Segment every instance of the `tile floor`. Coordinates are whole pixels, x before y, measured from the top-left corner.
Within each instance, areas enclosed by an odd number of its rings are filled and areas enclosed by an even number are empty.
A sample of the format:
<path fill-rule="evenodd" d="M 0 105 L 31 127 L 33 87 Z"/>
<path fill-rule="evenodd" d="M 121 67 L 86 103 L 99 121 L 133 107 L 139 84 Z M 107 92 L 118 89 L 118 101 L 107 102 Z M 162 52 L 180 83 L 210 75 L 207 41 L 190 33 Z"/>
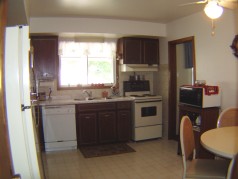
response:
<path fill-rule="evenodd" d="M 182 172 L 183 168 L 182 163 L 182 158 L 177 155 L 177 142 L 172 140 L 157 139 L 159 140 L 154 140 L 139 142 L 134 142 L 128 143 L 136 152 L 129 153 L 110 156 L 90 158 L 84 158 L 79 150 L 64 151 L 58 152 L 43 153 L 43 160 L 45 171 L 46 179 L 182 179 Z"/>

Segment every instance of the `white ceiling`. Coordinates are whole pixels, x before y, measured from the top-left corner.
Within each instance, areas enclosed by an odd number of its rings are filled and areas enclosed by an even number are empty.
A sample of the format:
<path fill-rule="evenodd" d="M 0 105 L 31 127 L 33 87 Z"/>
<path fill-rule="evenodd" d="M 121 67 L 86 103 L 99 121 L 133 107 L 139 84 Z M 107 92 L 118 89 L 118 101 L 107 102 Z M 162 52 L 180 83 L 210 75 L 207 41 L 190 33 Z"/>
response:
<path fill-rule="evenodd" d="M 29 10 L 30 17 L 85 17 L 100 18 L 121 19 L 134 20 L 154 22 L 165 23 L 169 22 L 182 17 L 190 15 L 197 12 L 202 11 L 204 5 L 200 5 L 178 6 L 185 3 L 194 2 L 194 0 L 30 0 L 30 12 Z"/>

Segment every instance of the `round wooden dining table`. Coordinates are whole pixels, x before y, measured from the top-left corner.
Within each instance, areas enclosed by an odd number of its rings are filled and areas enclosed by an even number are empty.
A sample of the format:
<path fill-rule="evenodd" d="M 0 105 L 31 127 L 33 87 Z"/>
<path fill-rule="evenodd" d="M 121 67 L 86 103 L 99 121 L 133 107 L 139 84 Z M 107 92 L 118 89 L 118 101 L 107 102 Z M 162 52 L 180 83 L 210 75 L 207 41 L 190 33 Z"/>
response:
<path fill-rule="evenodd" d="M 201 135 L 201 143 L 204 148 L 213 153 L 219 156 L 231 159 L 238 153 L 238 126 L 234 126 L 230 127 L 224 127 L 212 129 L 205 132 Z"/>

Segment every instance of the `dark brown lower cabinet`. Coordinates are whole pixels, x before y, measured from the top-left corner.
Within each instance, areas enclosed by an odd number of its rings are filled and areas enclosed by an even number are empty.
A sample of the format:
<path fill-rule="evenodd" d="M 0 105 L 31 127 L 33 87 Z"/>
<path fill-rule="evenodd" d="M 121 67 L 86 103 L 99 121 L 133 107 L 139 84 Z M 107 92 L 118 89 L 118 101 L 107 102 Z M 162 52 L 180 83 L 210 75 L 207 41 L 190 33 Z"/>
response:
<path fill-rule="evenodd" d="M 78 146 L 83 145 L 91 145 L 107 143 L 120 142 L 125 142 L 131 140 L 132 120 L 132 114 L 131 110 L 132 102 L 130 101 L 122 101 L 118 102 L 108 102 L 98 103 L 76 104 L 76 116 L 77 134 L 77 138 Z"/>
<path fill-rule="evenodd" d="M 98 137 L 99 143 L 104 143 L 115 142 L 117 138 L 116 123 L 116 115 L 115 111 L 112 111 L 108 112 L 99 112 L 98 115 L 98 129 L 99 129 L 98 133 Z"/>
<path fill-rule="evenodd" d="M 132 125 L 131 116 L 132 115 L 130 110 L 126 109 L 128 110 L 119 110 L 117 113 L 117 123 L 118 137 L 118 141 L 124 142 L 122 141 L 129 141 L 131 138 Z"/>
<path fill-rule="evenodd" d="M 122 102 L 117 102 L 117 127 L 118 137 L 118 141 L 122 142 L 131 140 L 132 136 L 132 110 L 131 112 L 132 106 L 132 102 L 130 101 L 120 101 Z"/>
<path fill-rule="evenodd" d="M 80 114 L 79 112 L 78 117 L 80 120 L 77 121 L 77 132 L 78 130 L 77 136 L 79 144 L 82 145 L 96 144 L 97 142 L 97 113 L 86 113 Z"/>
<path fill-rule="evenodd" d="M 208 151 L 204 148 L 202 146 L 200 142 L 200 138 L 202 134 L 208 130 L 215 128 L 216 128 L 217 121 L 219 114 L 219 107 L 201 108 L 191 106 L 182 104 L 180 104 L 179 107 L 179 114 L 180 120 L 181 120 L 183 116 L 188 115 L 193 125 L 194 131 L 193 129 L 194 133 L 196 152 L 196 157 L 199 158 L 214 158 L 214 155 Z M 178 154 L 181 154 L 181 148 L 180 141 L 179 139 L 178 148 Z M 199 125 L 196 120 L 199 117 L 201 120 Z"/>

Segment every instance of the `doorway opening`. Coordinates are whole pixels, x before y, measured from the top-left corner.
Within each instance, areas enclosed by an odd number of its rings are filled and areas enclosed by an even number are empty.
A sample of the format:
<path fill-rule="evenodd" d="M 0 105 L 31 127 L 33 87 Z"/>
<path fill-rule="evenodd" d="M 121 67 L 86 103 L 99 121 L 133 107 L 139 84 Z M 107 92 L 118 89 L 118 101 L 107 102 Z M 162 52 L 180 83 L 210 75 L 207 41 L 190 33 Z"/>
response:
<path fill-rule="evenodd" d="M 179 123 L 177 111 L 178 111 L 178 88 L 179 82 L 178 78 L 179 76 L 177 66 L 177 61 L 179 57 L 178 50 L 179 45 L 187 43 L 191 43 L 191 55 L 193 66 L 192 70 L 191 71 L 191 77 L 187 78 L 190 79 L 193 83 L 196 79 L 196 72 L 195 53 L 195 49 L 194 36 L 190 36 L 192 37 L 188 37 L 168 42 L 169 63 L 170 80 L 169 83 L 169 98 L 168 103 L 169 101 L 168 108 L 168 139 L 171 139 L 178 140 L 178 133 Z M 180 84 L 181 82 L 183 80 L 180 80 Z"/>

